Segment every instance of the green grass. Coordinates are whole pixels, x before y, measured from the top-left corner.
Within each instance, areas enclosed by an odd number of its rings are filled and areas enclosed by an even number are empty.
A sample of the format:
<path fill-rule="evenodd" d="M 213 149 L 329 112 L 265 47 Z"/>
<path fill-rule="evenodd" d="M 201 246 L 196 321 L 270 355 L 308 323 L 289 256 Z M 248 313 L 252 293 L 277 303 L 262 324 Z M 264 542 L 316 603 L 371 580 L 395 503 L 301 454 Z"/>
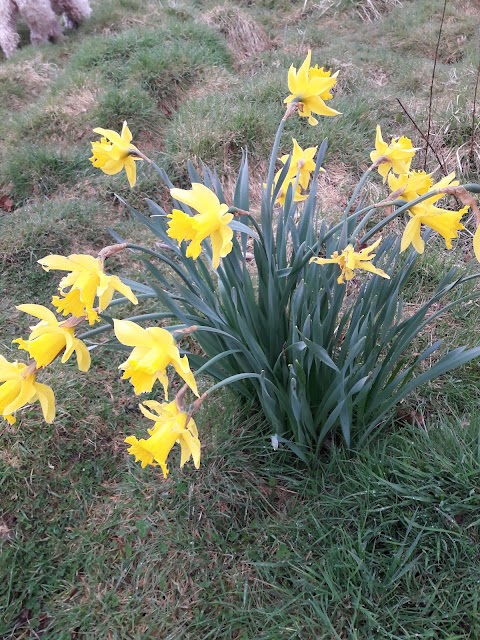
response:
<path fill-rule="evenodd" d="M 17 578 L 1 581 L 7 623 L 2 631 L 22 638 L 43 631 L 46 637 L 67 638 L 72 631 L 83 637 L 142 638 L 344 638 L 476 638 L 480 630 L 476 590 L 480 566 L 477 558 L 480 462 L 477 420 L 467 425 L 454 415 L 444 418 L 432 415 L 429 432 L 399 424 L 353 459 L 333 448 L 315 475 L 308 477 L 246 434 L 248 424 L 231 403 L 221 406 L 225 422 L 218 422 L 218 399 L 207 411 L 217 424 L 207 435 L 202 471 L 177 473 L 166 483 L 125 461 L 125 452 L 119 443 L 137 417 L 125 402 L 113 411 L 109 399 L 102 398 L 102 391 L 83 405 L 74 401 L 81 390 L 72 380 L 65 390 L 74 413 L 62 414 L 54 427 L 42 430 L 24 425 L 22 440 L 12 432 L 7 437 L 10 459 L 3 462 L 5 496 L 15 496 L 22 509 L 10 509 L 3 517 L 10 531 L 4 545 L 4 560 Z M 32 474 L 28 485 L 20 480 L 27 469 Z M 92 425 L 89 413 L 94 403 L 96 419 Z M 110 379 L 116 394 L 120 394 L 119 383 Z"/>
<path fill-rule="evenodd" d="M 159 130 L 163 121 L 159 116 L 154 99 L 148 93 L 137 86 L 132 87 L 116 88 L 111 88 L 100 96 L 96 105 L 94 112 L 94 118 L 99 127 L 107 128 L 117 130 L 121 130 L 122 125 L 125 120 L 135 127 L 140 127 L 147 129 Z"/>
<path fill-rule="evenodd" d="M 38 197 L 51 195 L 62 185 L 73 183 L 84 175 L 88 169 L 85 160 L 85 155 L 78 150 L 72 152 L 66 151 L 62 152 L 57 148 L 30 144 L 19 148 L 12 152 L 5 163 L 4 170 L 5 179 L 12 185 L 11 194 L 16 205 L 23 204 L 29 197 L 34 196 Z"/>
<path fill-rule="evenodd" d="M 478 606 L 480 457 L 478 409 L 479 367 L 475 362 L 430 385 L 403 404 L 379 437 L 353 457 L 333 443 L 310 474 L 282 451 L 274 452 L 258 421 L 227 392 L 204 405 L 197 419 L 203 447 L 201 468 L 178 470 L 178 452 L 173 457 L 167 482 L 153 469 L 142 471 L 127 454 L 123 439 L 131 433 L 144 437 L 147 427 L 128 383 L 118 380 L 123 354 L 95 348 L 91 373 L 80 374 L 73 363 L 54 365 L 42 378 L 56 389 L 58 416 L 53 426 L 42 423 L 38 403 L 22 411 L 17 424 L 1 431 L 0 574 L 0 637 L 62 640 L 100 638 L 120 639 L 345 640 L 476 640 L 480 635 Z M 11 360 L 20 354 L 10 341 L 26 332 L 31 319 L 13 308 L 26 301 L 47 304 L 58 284 L 58 274 L 45 274 L 36 261 L 49 253 L 95 252 L 112 241 L 104 229 L 110 225 L 129 238 L 151 243 L 114 197 L 118 194 L 142 210 L 145 196 L 168 204 L 168 194 L 148 167 L 139 166 L 136 190 L 129 190 L 124 173 L 110 177 L 95 171 L 87 160 L 94 126 L 118 129 L 126 118 L 134 134 L 134 142 L 168 171 L 177 186 L 187 187 L 186 158 L 211 163 L 227 185 L 245 146 L 249 148 L 255 195 L 264 179 L 265 157 L 284 109 L 287 67 L 301 62 L 310 46 L 316 62 L 340 73 L 333 105 L 344 115 L 323 120 L 315 130 L 298 118 L 288 120 L 281 152 L 286 152 L 292 135 L 303 146 L 317 145 L 328 135 L 329 148 L 320 185 L 326 216 L 334 220 L 352 183 L 368 163 L 378 121 L 387 136 L 406 134 L 420 147 L 420 138 L 396 101 L 398 96 L 422 129 L 426 130 L 431 70 L 443 1 L 389 3 L 381 0 L 320 3 L 281 0 L 241 1 L 240 8 L 267 31 L 273 48 L 260 54 L 237 56 L 221 33 L 200 18 L 218 4 L 213 0 L 183 0 L 173 3 L 137 0 L 93 0 L 93 19 L 55 46 L 30 47 L 26 27 L 21 27 L 21 50 L 9 61 L 0 60 L 0 194 L 12 197 L 14 212 L 0 212 L 1 353 Z M 457 150 L 463 180 L 476 180 L 480 160 L 468 156 L 477 55 L 474 0 L 449 4 L 434 88 L 432 138 L 450 170 L 457 170 Z M 467 258 L 471 241 L 465 234 L 447 259 L 439 241 L 432 244 L 412 274 L 406 305 L 414 308 L 437 285 L 444 269 Z M 442 338 L 450 345 L 478 343 L 478 307 L 475 303 L 432 324 L 424 342 Z M 122 253 L 113 262 L 115 272 L 137 277 L 141 265 Z M 378 179 L 369 192 L 378 199 L 386 195 Z M 371 5 L 379 10 L 369 21 L 360 7 Z M 132 313 L 131 306 L 118 310 L 119 317 Z"/>

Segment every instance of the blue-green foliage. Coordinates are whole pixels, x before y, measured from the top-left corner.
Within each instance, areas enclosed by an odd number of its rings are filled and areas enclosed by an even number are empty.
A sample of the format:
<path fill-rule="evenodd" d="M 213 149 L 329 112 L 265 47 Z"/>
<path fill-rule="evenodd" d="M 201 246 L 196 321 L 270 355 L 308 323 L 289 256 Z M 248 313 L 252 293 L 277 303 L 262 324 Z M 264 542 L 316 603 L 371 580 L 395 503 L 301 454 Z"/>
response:
<path fill-rule="evenodd" d="M 345 212 L 342 222 L 328 228 L 316 209 L 316 179 L 326 151 L 326 140 L 319 150 L 309 198 L 299 206 L 293 202 L 290 186 L 283 209 L 274 206 L 279 187 L 274 187 L 274 168 L 282 126 L 275 141 L 266 188 L 263 193 L 260 222 L 243 213 L 249 210 L 247 156 L 241 164 L 232 209 L 240 215 L 232 252 L 222 260 L 217 272 L 210 268 L 210 249 L 196 261 L 185 256 L 185 246 L 179 247 L 167 236 L 166 212 L 154 201 L 148 201 L 151 217 L 130 209 L 168 248 L 168 254 L 147 250 L 144 261 L 151 289 L 139 288 L 142 293 L 157 296 L 162 306 L 184 326 L 197 325 L 196 337 L 206 356 L 190 355 L 190 361 L 219 380 L 231 379 L 232 387 L 261 406 L 279 442 L 285 444 L 306 462 L 319 453 L 326 439 L 341 433 L 347 448 L 357 448 L 386 421 L 395 405 L 416 388 L 480 355 L 480 348 L 458 348 L 433 359 L 429 357 L 442 345 L 440 340 L 420 351 L 411 348 L 429 322 L 452 307 L 477 296 L 467 284 L 476 276 L 451 268 L 430 298 L 411 315 L 405 313 L 402 296 L 418 256 L 413 250 L 406 255 L 399 255 L 399 238 L 387 236 L 377 250 L 376 263 L 390 274 L 391 280 L 362 274 L 350 289 L 338 283 L 339 265 L 319 266 L 308 261 L 319 252 L 328 256 L 345 248 L 348 242 L 363 241 L 385 223 L 381 222 L 362 238 L 360 233 L 374 209 L 358 209 L 353 213 Z M 189 165 L 190 181 L 203 183 L 225 201 L 217 175 L 204 166 L 202 177 Z M 254 268 L 247 261 L 247 236 L 253 237 Z M 247 380 L 241 377 L 249 372 L 257 375 Z M 159 170 L 168 186 L 172 186 L 163 172 Z M 449 304 L 437 305 L 448 296 Z M 395 211 L 400 212 L 408 207 L 404 204 Z M 284 182 L 282 174 L 276 184 Z M 288 162 L 282 171 L 286 176 Z"/>

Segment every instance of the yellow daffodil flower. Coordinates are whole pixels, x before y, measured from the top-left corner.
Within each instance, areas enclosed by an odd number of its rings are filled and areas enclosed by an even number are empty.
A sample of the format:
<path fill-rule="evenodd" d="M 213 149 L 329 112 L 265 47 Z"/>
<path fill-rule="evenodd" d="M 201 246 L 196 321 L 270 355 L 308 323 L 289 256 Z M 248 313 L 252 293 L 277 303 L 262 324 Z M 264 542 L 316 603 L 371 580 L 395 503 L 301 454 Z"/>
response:
<path fill-rule="evenodd" d="M 470 207 L 468 205 L 457 211 L 452 211 L 431 206 L 426 206 L 422 208 L 414 207 L 415 213 L 410 213 L 411 217 L 405 228 L 402 238 L 400 251 L 403 252 L 412 244 L 418 253 L 424 253 L 425 243 L 421 235 L 421 224 L 426 225 L 439 233 L 445 240 L 447 250 L 452 248 L 452 239 L 458 238 L 458 231 L 465 228 L 460 222 L 460 220 Z"/>
<path fill-rule="evenodd" d="M 41 305 L 33 304 L 25 304 L 16 306 L 17 309 L 40 319 L 42 321 L 31 328 L 31 333 L 28 340 L 19 339 L 12 341 L 19 344 L 19 349 L 25 350 L 35 361 L 37 368 L 42 368 L 54 361 L 59 354 L 63 352 L 61 362 L 65 363 L 75 351 L 79 370 L 86 372 L 90 367 L 91 360 L 89 351 L 83 342 L 75 337 L 75 326 L 69 326 L 70 320 L 59 322 L 53 313 L 47 308 Z"/>
<path fill-rule="evenodd" d="M 138 149 L 131 144 L 132 136 L 131 132 L 125 121 L 120 135 L 116 131 L 100 128 L 96 128 L 92 131 L 102 136 L 101 141 L 92 142 L 92 156 L 90 159 L 94 167 L 99 168 L 108 175 L 114 175 L 125 169 L 130 186 L 133 188 L 136 182 L 136 169 L 135 162 L 141 159 L 133 154 Z"/>
<path fill-rule="evenodd" d="M 421 226 L 426 225 L 439 233 L 444 237 L 447 249 L 452 249 L 452 239 L 458 237 L 458 231 L 464 229 L 460 221 L 461 217 L 468 211 L 469 207 L 467 206 L 457 212 L 435 207 L 434 203 L 444 197 L 443 193 L 432 193 L 432 196 L 421 202 L 410 207 L 408 211 L 411 217 L 403 233 L 401 244 L 401 252 L 405 251 L 412 243 L 418 253 L 424 253 L 425 243 L 421 236 Z M 413 171 L 399 176 L 389 175 L 388 182 L 390 190 L 406 201 L 411 201 L 431 191 L 439 190 L 448 186 L 455 186 L 460 183 L 455 178 L 455 172 L 451 173 L 434 184 L 431 175 L 423 171 Z"/>
<path fill-rule="evenodd" d="M 0 354 L 0 414 L 6 419 L 9 424 L 13 424 L 17 421 L 13 413 L 28 404 L 39 400 L 46 423 L 52 423 L 55 417 L 55 400 L 53 392 L 49 386 L 36 382 L 36 369 L 34 363 L 28 365 L 17 362 L 10 363 Z"/>
<path fill-rule="evenodd" d="M 318 146 L 307 148 L 304 150 L 301 148 L 296 139 L 292 138 L 293 147 L 291 157 L 291 161 L 288 173 L 288 177 L 295 177 L 299 176 L 299 185 L 305 189 L 307 188 L 310 180 L 311 174 L 315 169 L 315 163 L 314 159 Z M 286 154 L 281 157 L 281 161 L 284 166 L 287 162 L 290 155 Z"/>
<path fill-rule="evenodd" d="M 46 271 L 55 270 L 71 271 L 71 273 L 60 281 L 59 289 L 62 297 L 54 297 L 52 301 L 58 313 L 80 317 L 86 316 L 90 325 L 99 320 L 98 312 L 105 310 L 111 302 L 115 291 L 119 292 L 134 304 L 139 302 L 130 288 L 122 282 L 118 277 L 105 274 L 102 260 L 88 255 L 74 254 L 67 257 L 56 255 L 50 255 L 38 261 Z M 94 308 L 95 298 L 98 297 L 98 308 Z M 71 287 L 66 294 L 65 289 Z"/>
<path fill-rule="evenodd" d="M 284 101 L 287 105 L 295 101 L 298 105 L 298 112 L 301 117 L 307 117 L 310 125 L 314 126 L 318 124 L 318 120 L 311 114 L 317 114 L 323 116 L 334 116 L 339 115 L 339 112 L 327 106 L 325 102 L 333 97 L 330 91 L 336 83 L 338 72 L 332 75 L 331 72 L 325 70 L 317 65 L 310 67 L 311 59 L 311 50 L 309 50 L 304 61 L 298 70 L 292 65 L 289 70 L 288 77 L 288 86 L 291 93 Z"/>
<path fill-rule="evenodd" d="M 340 255 L 336 250 L 330 259 L 313 257 L 310 261 L 320 265 L 329 264 L 338 264 L 341 270 L 341 274 L 336 281 L 340 284 L 353 279 L 355 269 L 361 269 L 378 275 L 384 278 L 390 279 L 390 276 L 380 269 L 371 264 L 376 254 L 370 253 L 381 243 L 381 237 L 377 241 L 370 246 L 358 252 L 355 251 L 353 245 L 349 244 Z"/>
<path fill-rule="evenodd" d="M 284 181 L 277 195 L 276 202 L 284 208 L 287 193 L 290 186 L 295 190 L 293 193 L 293 202 L 301 202 L 306 200 L 308 196 L 307 194 L 303 194 L 300 186 L 298 183 L 295 189 L 296 177 L 284 180 Z M 279 178 L 280 172 L 278 172 L 275 177 L 275 183 Z"/>
<path fill-rule="evenodd" d="M 114 324 L 115 334 L 120 343 L 134 348 L 127 360 L 118 367 L 125 371 L 121 379 L 130 379 L 136 395 L 151 391 L 157 378 L 163 386 L 165 397 L 168 400 L 168 379 L 166 373 L 166 367 L 171 364 L 177 372 L 194 393 L 198 396 L 197 386 L 193 375 L 190 369 L 187 356 L 180 357 L 179 350 L 171 333 L 159 327 L 143 328 L 131 321 L 115 319 Z"/>
<path fill-rule="evenodd" d="M 178 409 L 175 401 L 168 404 L 154 401 L 145 401 L 144 406 L 139 405 L 143 414 L 154 422 L 153 428 L 148 430 L 150 438 L 138 440 L 135 436 L 130 436 L 125 439 L 126 444 L 131 445 L 128 451 L 144 468 L 148 465 L 156 466 L 158 464 L 162 469 L 165 479 L 169 472 L 166 462 L 168 456 L 175 443 L 179 443 L 181 448 L 181 455 L 180 468 L 192 457 L 196 469 L 200 466 L 201 443 L 198 438 L 197 426 L 192 418 L 188 419 L 187 413 Z"/>
<path fill-rule="evenodd" d="M 233 214 L 228 213 L 228 206 L 220 203 L 218 198 L 210 189 L 199 183 L 192 183 L 192 190 L 170 189 L 171 197 L 198 211 L 198 215 L 190 216 L 179 210 L 175 209 L 168 215 L 170 219 L 167 232 L 168 236 L 176 240 L 179 244 L 184 240 L 190 243 L 186 251 L 186 256 L 197 259 L 201 252 L 201 244 L 206 238 L 210 237 L 212 249 L 212 267 L 217 270 L 221 259 L 229 254 L 233 247 L 232 241 L 233 231 L 229 225 L 233 218 Z"/>
<path fill-rule="evenodd" d="M 480 262 L 480 224 L 477 228 L 473 238 L 473 247 L 475 256 L 478 262 Z"/>
<path fill-rule="evenodd" d="M 371 152 L 370 157 L 373 163 L 380 158 L 384 158 L 378 167 L 378 171 L 385 181 L 389 172 L 392 171 L 397 174 L 405 174 L 409 171 L 412 159 L 417 149 L 413 148 L 411 140 L 404 136 L 392 139 L 389 145 L 383 140 L 380 126 L 377 124 L 376 135 L 375 150 Z"/>
<path fill-rule="evenodd" d="M 413 171 L 408 173 L 397 176 L 390 174 L 388 176 L 388 183 L 391 190 L 397 194 L 401 191 L 399 195 L 403 200 L 411 201 L 431 191 L 441 189 L 447 186 L 455 186 L 459 184 L 459 180 L 454 180 L 455 176 L 454 171 L 434 184 L 431 176 L 424 171 Z M 446 195 L 441 193 L 439 194 L 434 194 L 429 198 L 410 208 L 411 213 L 423 213 L 426 206 L 432 205 Z"/>
<path fill-rule="evenodd" d="M 291 161 L 287 174 L 278 193 L 276 202 L 284 206 L 286 196 L 289 186 L 292 185 L 292 189 L 297 184 L 293 199 L 294 202 L 304 201 L 308 196 L 301 192 L 302 188 L 306 190 L 310 181 L 311 174 L 315 169 L 315 164 L 314 157 L 318 147 L 313 147 L 303 150 L 298 144 L 296 139 L 292 138 L 293 146 Z M 281 157 L 281 161 L 284 165 L 288 162 L 289 155 L 288 154 Z M 275 185 L 277 184 L 282 170 L 279 170 L 275 177 Z"/>

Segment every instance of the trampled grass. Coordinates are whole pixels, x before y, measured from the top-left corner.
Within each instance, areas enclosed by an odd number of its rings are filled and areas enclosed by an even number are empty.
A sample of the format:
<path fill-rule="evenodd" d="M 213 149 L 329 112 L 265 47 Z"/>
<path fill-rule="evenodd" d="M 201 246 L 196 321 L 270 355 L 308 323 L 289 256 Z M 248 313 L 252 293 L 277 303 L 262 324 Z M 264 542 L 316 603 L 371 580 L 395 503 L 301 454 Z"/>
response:
<path fill-rule="evenodd" d="M 332 444 L 310 475 L 281 451 L 273 452 L 268 438 L 252 438 L 252 419 L 228 393 L 218 395 L 198 418 L 204 449 L 201 470 L 179 469 L 175 459 L 168 481 L 129 460 L 123 440 L 127 434 L 145 435 L 145 426 L 130 388 L 117 374 L 122 354 L 96 349 L 91 373 L 79 375 L 72 364 L 51 368 L 60 413 L 52 427 L 44 424 L 35 405 L 1 433 L 0 576 L 0 637 L 20 639 L 157 638 L 404 640 L 418 638 L 474 640 L 480 636 L 478 605 L 480 444 L 478 414 L 479 363 L 461 369 L 408 400 L 376 440 L 354 457 Z M 151 0 L 96 0 L 92 20 L 57 46 L 30 47 L 26 30 L 22 30 L 22 48 L 9 62 L 0 61 L 0 192 L 13 200 L 13 212 L 0 211 L 1 352 L 12 359 L 17 349 L 9 341 L 25 332 L 30 319 L 13 308 L 23 302 L 47 303 L 58 281 L 35 264 L 44 254 L 95 251 L 110 242 L 105 226 L 113 226 L 133 239 L 139 230 L 114 198 L 116 192 L 142 209 L 145 195 L 163 201 L 164 192 L 149 169 L 142 166 L 136 191 L 129 190 L 123 175 L 110 178 L 93 170 L 87 159 L 93 126 L 118 129 L 127 118 L 139 145 L 167 169 L 177 185 L 186 186 L 186 158 L 214 164 L 223 180 L 238 163 L 242 148 L 248 144 L 256 190 L 263 180 L 264 159 L 283 109 L 288 66 L 301 62 L 308 47 L 313 47 L 315 60 L 341 73 L 334 103 L 344 116 L 324 121 L 314 130 L 298 119 L 288 121 L 286 130 L 303 145 L 317 145 L 327 134 L 330 144 L 319 194 L 330 219 L 336 217 L 352 184 L 368 163 L 377 121 L 388 136 L 407 134 L 420 146 L 420 137 L 397 102 L 398 97 L 421 129 L 426 131 L 431 71 L 443 2 L 368 0 L 315 2 L 271 0 L 237 5 L 269 41 L 269 47 L 248 46 L 240 55 L 214 0 L 161 3 Z M 432 142 L 449 171 L 456 170 L 464 180 L 478 180 L 479 157 L 471 152 L 473 92 L 478 55 L 478 8 L 472 0 L 449 2 L 434 87 Z M 478 307 L 475 303 L 431 326 L 425 340 L 446 338 L 449 344 L 478 344 Z M 426 253 L 412 277 L 407 305 L 416 306 L 437 283 L 446 253 Z M 469 257 L 467 236 L 447 258 L 453 264 Z M 121 258 L 117 265 L 126 272 L 137 268 Z M 427 167 L 436 170 L 436 160 L 429 154 Z"/>

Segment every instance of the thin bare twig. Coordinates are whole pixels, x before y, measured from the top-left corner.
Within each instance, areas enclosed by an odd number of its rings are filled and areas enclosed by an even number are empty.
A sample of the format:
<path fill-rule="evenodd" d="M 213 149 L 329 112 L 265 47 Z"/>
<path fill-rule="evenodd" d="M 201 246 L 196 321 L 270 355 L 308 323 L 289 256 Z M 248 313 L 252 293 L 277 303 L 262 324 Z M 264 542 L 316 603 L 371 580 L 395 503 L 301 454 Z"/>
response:
<path fill-rule="evenodd" d="M 439 164 L 441 169 L 445 176 L 449 174 L 445 166 L 444 161 L 438 154 L 427 138 L 427 137 L 421 130 L 413 118 L 402 103 L 398 97 L 397 101 L 407 117 L 409 118 L 415 128 L 424 140 L 426 143 L 427 147 L 431 149 L 437 160 Z"/>
<path fill-rule="evenodd" d="M 427 141 L 427 146 L 425 150 L 424 166 L 423 169 L 426 170 L 427 156 L 428 148 L 430 148 L 429 140 L 430 138 L 431 123 L 431 119 L 433 96 L 433 90 L 435 74 L 439 48 L 445 15 L 446 12 L 447 0 L 444 0 L 444 4 L 436 48 L 433 68 L 431 81 L 430 86 L 429 104 L 428 117 L 428 125 L 426 141 Z"/>
<path fill-rule="evenodd" d="M 472 126 L 470 146 L 470 156 L 472 160 L 474 157 L 474 149 L 475 127 L 476 105 L 478 88 L 480 75 L 480 56 L 479 61 L 477 69 L 476 79 L 475 83 L 473 103 L 472 120 Z M 480 53 L 480 47 L 479 49 L 479 55 Z"/>

